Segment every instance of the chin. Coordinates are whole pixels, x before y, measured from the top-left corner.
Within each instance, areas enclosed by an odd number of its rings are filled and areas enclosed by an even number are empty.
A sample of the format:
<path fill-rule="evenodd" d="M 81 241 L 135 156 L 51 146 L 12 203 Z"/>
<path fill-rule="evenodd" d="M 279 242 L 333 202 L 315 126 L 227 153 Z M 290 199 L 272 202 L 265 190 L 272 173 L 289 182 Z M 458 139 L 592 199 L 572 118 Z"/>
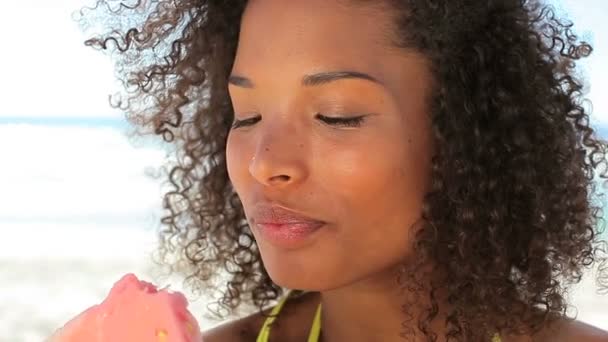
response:
<path fill-rule="evenodd" d="M 275 274 L 269 272 L 270 277 L 275 284 L 281 287 L 289 289 L 295 289 L 307 291 L 318 291 L 319 285 L 319 280 L 315 279 L 311 279 L 307 277 L 300 273 L 294 272 Z"/>
<path fill-rule="evenodd" d="M 278 267 L 270 267 L 266 269 L 270 277 L 275 284 L 281 287 L 289 289 L 294 289 L 306 291 L 321 291 L 329 286 L 327 279 L 323 277 L 316 276 L 317 272 L 309 272 L 285 265 L 281 265 Z"/>

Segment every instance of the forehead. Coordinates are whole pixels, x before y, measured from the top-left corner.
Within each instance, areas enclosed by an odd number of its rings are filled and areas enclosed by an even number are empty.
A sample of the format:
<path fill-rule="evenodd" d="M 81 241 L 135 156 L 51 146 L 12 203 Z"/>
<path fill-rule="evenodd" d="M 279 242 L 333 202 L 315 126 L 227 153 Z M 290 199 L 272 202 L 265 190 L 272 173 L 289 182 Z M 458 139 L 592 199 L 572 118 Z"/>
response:
<path fill-rule="evenodd" d="M 265 74 L 269 72 L 286 71 L 285 67 L 312 70 L 317 68 L 337 67 L 341 68 L 368 67 L 381 63 L 383 55 L 394 53 L 394 49 L 390 43 L 393 22 L 390 15 L 390 11 L 384 10 L 377 5 L 373 6 L 354 4 L 344 0 L 254 0 L 249 2 L 242 19 L 238 48 L 233 70 L 249 74 L 258 69 Z"/>

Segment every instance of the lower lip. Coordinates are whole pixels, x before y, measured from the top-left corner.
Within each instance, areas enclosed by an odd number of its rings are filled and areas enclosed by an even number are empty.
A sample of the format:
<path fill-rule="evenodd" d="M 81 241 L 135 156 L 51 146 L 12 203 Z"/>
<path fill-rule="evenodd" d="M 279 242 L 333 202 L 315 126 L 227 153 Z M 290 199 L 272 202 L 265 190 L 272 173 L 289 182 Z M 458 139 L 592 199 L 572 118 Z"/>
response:
<path fill-rule="evenodd" d="M 326 224 L 320 222 L 318 223 L 302 223 L 280 224 L 256 224 L 256 226 L 265 239 L 269 240 L 272 244 L 286 248 L 294 248 L 302 246 L 306 242 L 322 227 Z"/>

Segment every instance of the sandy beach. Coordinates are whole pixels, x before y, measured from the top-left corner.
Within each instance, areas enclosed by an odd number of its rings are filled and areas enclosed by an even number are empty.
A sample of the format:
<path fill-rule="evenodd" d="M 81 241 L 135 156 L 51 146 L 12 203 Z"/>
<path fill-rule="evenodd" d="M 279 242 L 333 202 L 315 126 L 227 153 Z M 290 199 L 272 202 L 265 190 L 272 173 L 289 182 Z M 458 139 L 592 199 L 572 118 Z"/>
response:
<path fill-rule="evenodd" d="M 2 284 L 0 295 L 0 331 L 11 332 L 0 335 L 0 342 L 40 342 L 55 329 L 86 308 L 101 301 L 107 294 L 112 284 L 125 273 L 132 272 L 146 280 L 155 280 L 158 269 L 149 260 L 149 252 L 154 246 L 155 235 L 150 231 L 128 227 L 69 226 L 55 227 L 43 224 L 37 225 L 16 225 L 14 230 L 19 233 L 13 238 L 26 240 L 34 233 L 41 238 L 33 242 L 30 250 L 19 249 L 5 240 L 0 243 L 0 277 Z M 601 296 L 595 292 L 595 286 L 589 277 L 572 292 L 572 304 L 578 307 L 578 318 L 608 330 L 608 295 Z M 170 285 L 171 289 L 183 291 L 190 300 L 190 307 L 204 330 L 220 323 L 205 315 L 207 302 L 203 297 L 196 301 L 191 293 L 181 287 L 181 278 L 174 277 L 157 284 L 161 286 Z M 61 245 L 52 236 L 70 237 Z M 88 253 L 82 254 L 85 248 Z"/>

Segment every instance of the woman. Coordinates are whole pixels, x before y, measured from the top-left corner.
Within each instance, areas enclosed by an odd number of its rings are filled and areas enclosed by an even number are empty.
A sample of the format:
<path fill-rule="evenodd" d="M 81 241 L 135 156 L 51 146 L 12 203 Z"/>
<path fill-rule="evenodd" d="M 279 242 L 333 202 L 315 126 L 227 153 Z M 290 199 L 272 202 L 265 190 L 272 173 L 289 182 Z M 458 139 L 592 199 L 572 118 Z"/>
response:
<path fill-rule="evenodd" d="M 228 274 L 219 305 L 231 312 L 243 303 L 253 303 L 259 311 L 204 332 L 205 341 L 600 341 L 608 341 L 608 333 L 567 316 L 565 294 L 569 284 L 578 282 L 586 266 L 599 265 L 599 280 L 605 279 L 605 242 L 601 242 L 600 210 L 592 204 L 594 171 L 605 161 L 606 142 L 598 138 L 588 123 L 588 110 L 583 107 L 582 80 L 575 76 L 575 61 L 590 54 L 592 46 L 577 39 L 569 24 L 558 20 L 551 8 L 533 1 L 411 0 L 394 1 L 317 0 L 295 1 L 267 0 L 234 1 L 177 0 L 158 3 L 148 14 L 143 25 L 87 40 L 87 44 L 126 53 L 121 65 L 128 87 L 127 98 L 117 103 L 143 132 L 152 131 L 177 146 L 177 157 L 169 178 L 174 189 L 166 194 L 161 254 L 168 264 L 171 254 L 184 256 L 177 262 L 195 289 L 208 289 Z M 146 13 L 148 2 L 111 11 L 124 18 L 129 13 Z M 158 55 L 164 43 L 168 47 L 166 55 Z"/>

